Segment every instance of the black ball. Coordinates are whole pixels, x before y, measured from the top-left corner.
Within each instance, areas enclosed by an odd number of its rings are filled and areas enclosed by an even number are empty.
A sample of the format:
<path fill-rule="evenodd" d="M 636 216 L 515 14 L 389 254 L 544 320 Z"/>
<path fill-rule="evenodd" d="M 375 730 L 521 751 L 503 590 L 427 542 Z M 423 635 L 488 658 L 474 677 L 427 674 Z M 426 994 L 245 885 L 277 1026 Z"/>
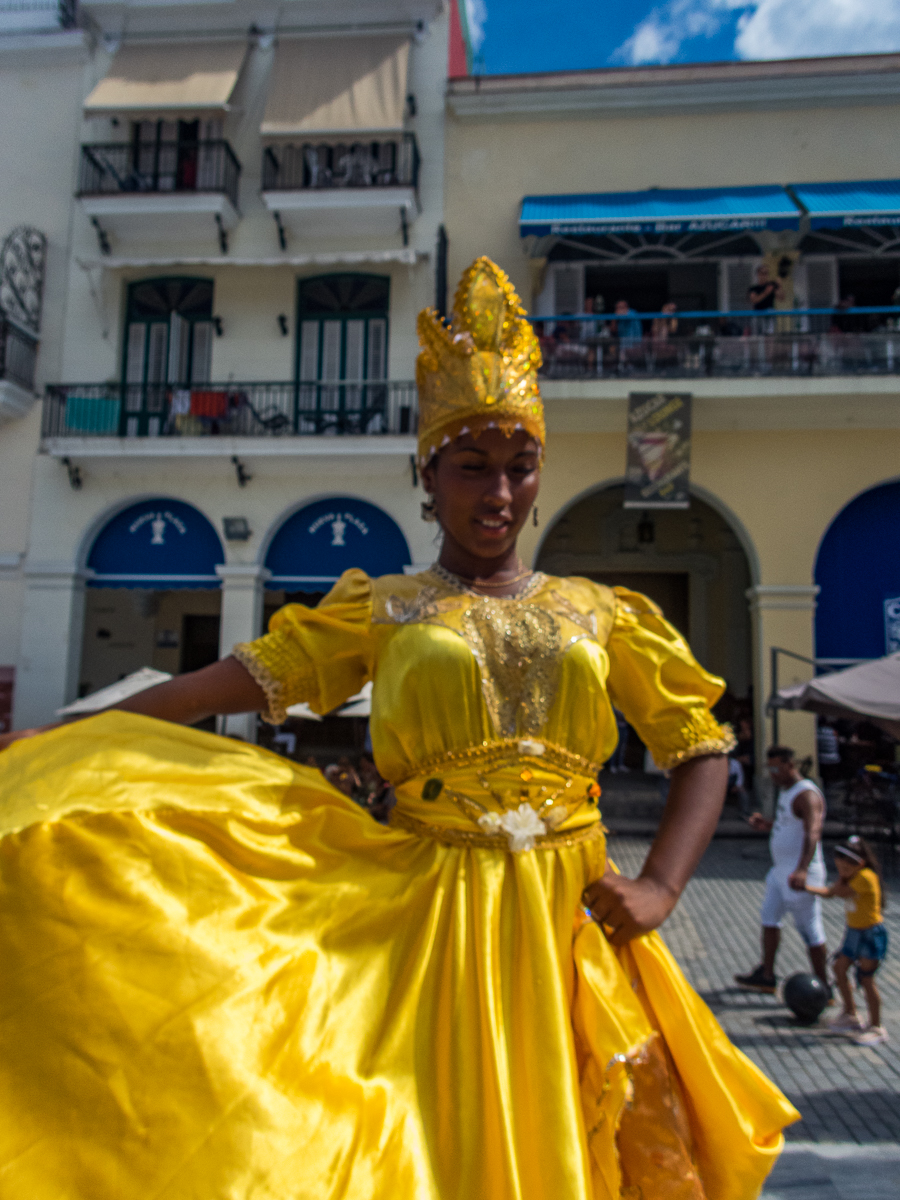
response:
<path fill-rule="evenodd" d="M 783 987 L 783 999 L 801 1024 L 814 1024 L 827 1005 L 830 996 L 830 989 L 814 974 L 798 972 L 787 979 Z"/>

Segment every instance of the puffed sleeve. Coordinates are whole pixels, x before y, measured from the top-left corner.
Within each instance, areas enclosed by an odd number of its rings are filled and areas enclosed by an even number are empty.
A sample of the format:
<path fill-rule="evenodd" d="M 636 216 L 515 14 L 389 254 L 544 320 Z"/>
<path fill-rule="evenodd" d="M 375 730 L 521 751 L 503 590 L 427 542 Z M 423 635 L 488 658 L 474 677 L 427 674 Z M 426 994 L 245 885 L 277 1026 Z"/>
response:
<path fill-rule="evenodd" d="M 607 647 L 610 661 L 608 688 L 611 701 L 637 731 L 659 768 L 670 769 L 695 756 L 728 752 L 736 743 L 730 727 L 719 725 L 709 710 L 725 690 L 725 681 L 705 671 L 694 658 L 685 640 L 646 596 L 615 587 L 616 612 Z"/>
<path fill-rule="evenodd" d="M 358 569 L 345 572 L 315 609 L 292 603 L 278 610 L 270 620 L 268 633 L 249 643 L 238 643 L 232 653 L 265 691 L 269 710 L 261 715 L 272 724 L 281 724 L 286 718 L 286 709 L 293 704 L 306 701 L 316 713 L 327 713 L 357 693 L 371 676 L 372 664 L 371 624 L 372 612 L 372 584 L 368 576 Z"/>

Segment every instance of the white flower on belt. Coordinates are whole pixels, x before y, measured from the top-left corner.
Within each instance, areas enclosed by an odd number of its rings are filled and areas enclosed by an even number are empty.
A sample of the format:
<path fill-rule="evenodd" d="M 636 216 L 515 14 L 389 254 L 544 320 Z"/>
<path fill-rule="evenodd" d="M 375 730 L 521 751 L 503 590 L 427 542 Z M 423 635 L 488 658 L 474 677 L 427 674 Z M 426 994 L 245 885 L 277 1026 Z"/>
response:
<path fill-rule="evenodd" d="M 503 814 L 487 813 L 479 818 L 478 824 L 486 833 L 493 834 L 506 833 L 509 849 L 513 852 L 527 851 L 534 848 L 535 838 L 547 832 L 547 826 L 537 815 L 534 809 L 523 801 L 517 809 L 504 812 Z"/>

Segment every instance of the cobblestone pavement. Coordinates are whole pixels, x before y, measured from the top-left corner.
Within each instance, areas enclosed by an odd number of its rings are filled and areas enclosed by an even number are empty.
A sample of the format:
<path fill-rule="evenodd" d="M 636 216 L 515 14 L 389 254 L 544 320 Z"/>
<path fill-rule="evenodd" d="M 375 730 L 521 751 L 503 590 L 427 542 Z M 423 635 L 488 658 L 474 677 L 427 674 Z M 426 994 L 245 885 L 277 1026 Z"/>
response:
<path fill-rule="evenodd" d="M 866 1144 L 802 1143 L 790 1142 L 769 1177 L 761 1200 L 896 1200 L 900 1192 L 900 1146 L 889 1143 Z"/>
<path fill-rule="evenodd" d="M 691 983 L 710 1006 L 732 1040 L 775 1081 L 802 1113 L 803 1120 L 786 1130 L 787 1140 L 798 1145 L 783 1157 L 770 1182 L 772 1188 L 783 1175 L 784 1196 L 794 1200 L 830 1200 L 900 1196 L 900 946 L 900 888 L 888 886 L 889 900 L 885 917 L 891 940 L 890 955 L 878 975 L 884 1010 L 883 1021 L 892 1039 L 888 1044 L 872 1048 L 860 1047 L 821 1026 L 801 1027 L 777 997 L 744 992 L 732 984 L 734 972 L 750 969 L 759 962 L 759 911 L 769 859 L 765 841 L 720 838 L 711 845 L 678 906 L 661 931 Z M 892 1191 L 853 1191 L 849 1181 L 862 1164 L 847 1165 L 840 1159 L 843 1182 L 827 1173 L 839 1159 L 825 1159 L 812 1147 L 800 1143 L 840 1143 L 872 1148 L 874 1157 L 894 1155 L 893 1166 L 883 1165 L 891 1177 Z M 809 968 L 804 946 L 788 918 L 784 928 L 777 967 L 780 979 Z M 645 838 L 611 837 L 609 855 L 629 876 L 638 873 L 649 843 Z M 842 902 L 823 901 L 828 947 L 836 950 L 844 927 Z M 795 1168 L 812 1170 L 815 1178 L 827 1181 L 815 1192 L 789 1174 Z M 865 1168 L 866 1184 L 873 1190 L 876 1181 Z M 766 1197 L 780 1196 L 782 1192 L 766 1191 Z M 866 1012 L 859 993 L 860 1012 Z"/>

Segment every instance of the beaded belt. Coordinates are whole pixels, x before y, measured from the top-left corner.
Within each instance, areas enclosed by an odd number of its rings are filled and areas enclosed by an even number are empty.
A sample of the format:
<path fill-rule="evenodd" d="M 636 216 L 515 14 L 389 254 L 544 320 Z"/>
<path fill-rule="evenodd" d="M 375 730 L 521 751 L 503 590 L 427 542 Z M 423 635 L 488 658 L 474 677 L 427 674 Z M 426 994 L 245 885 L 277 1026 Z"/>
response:
<path fill-rule="evenodd" d="M 404 829 L 419 836 L 428 837 L 447 845 L 482 847 L 510 852 L 513 848 L 507 835 L 503 833 L 496 834 L 439 825 L 419 819 L 394 807 L 389 818 L 389 826 Z M 528 840 L 530 844 L 520 849 L 559 847 L 575 845 L 603 836 L 606 831 L 602 823 L 597 820 L 589 824 L 572 830 L 552 831 L 531 836 Z"/>
<path fill-rule="evenodd" d="M 600 769 L 600 765 L 563 747 L 545 741 L 532 738 L 508 738 L 489 741 L 457 751 L 451 751 L 417 763 L 408 774 L 391 781 L 396 787 L 414 778 L 440 775 L 447 771 L 476 767 L 488 770 L 501 763 L 519 761 L 532 762 L 561 768 L 566 771 L 585 777 L 595 778 Z"/>

